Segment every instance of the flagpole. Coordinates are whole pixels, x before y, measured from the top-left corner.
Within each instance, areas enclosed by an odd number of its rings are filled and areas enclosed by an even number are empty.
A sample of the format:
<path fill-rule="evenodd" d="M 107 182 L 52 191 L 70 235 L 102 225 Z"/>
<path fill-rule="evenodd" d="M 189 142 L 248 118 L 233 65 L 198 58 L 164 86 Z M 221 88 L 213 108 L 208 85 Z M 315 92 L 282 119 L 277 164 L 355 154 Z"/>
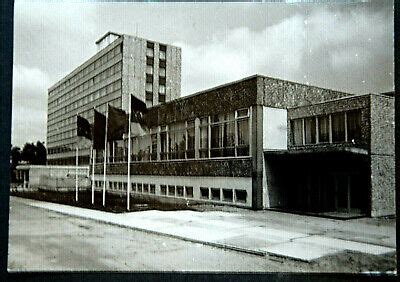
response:
<path fill-rule="evenodd" d="M 75 184 L 76 188 L 75 195 L 75 199 L 77 203 L 78 201 L 78 165 L 79 159 L 78 161 L 79 154 L 78 143 L 76 146 L 76 177 L 75 177 L 76 179 Z"/>
<path fill-rule="evenodd" d="M 106 116 L 105 136 L 105 140 L 104 155 L 104 165 L 103 186 L 103 206 L 105 206 L 105 201 L 106 183 L 106 171 L 107 153 L 107 136 L 108 118 L 108 102 L 106 106 L 107 107 Z"/>
<path fill-rule="evenodd" d="M 95 148 L 94 150 L 92 145 L 92 147 L 92 176 L 92 189 L 91 193 L 92 199 L 92 204 L 94 204 L 94 188 L 95 184 L 94 179 L 94 170 L 96 159 L 96 153 Z"/>
<path fill-rule="evenodd" d="M 131 94 L 129 94 L 129 104 L 128 115 L 129 113 L 128 122 L 128 156 L 127 179 L 127 209 L 129 212 L 130 208 L 130 190 L 131 186 L 130 179 L 130 172 L 131 154 Z"/>

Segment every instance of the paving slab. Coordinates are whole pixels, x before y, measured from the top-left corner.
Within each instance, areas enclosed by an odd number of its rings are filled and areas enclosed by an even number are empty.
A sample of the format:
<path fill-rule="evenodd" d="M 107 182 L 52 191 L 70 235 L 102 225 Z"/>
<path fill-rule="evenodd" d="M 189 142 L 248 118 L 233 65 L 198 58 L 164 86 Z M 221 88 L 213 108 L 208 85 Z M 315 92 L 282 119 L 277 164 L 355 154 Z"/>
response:
<path fill-rule="evenodd" d="M 324 256 L 333 254 L 343 250 L 344 249 L 339 249 L 324 247 L 317 245 L 305 243 L 293 242 L 287 242 L 285 243 L 273 245 L 269 247 L 260 249 L 269 254 L 285 257 L 308 262 L 318 259 Z"/>
<path fill-rule="evenodd" d="M 292 226 L 289 220 L 278 225 L 276 221 L 271 223 L 259 212 L 260 217 L 246 218 L 241 215 L 227 212 L 166 211 L 160 211 L 154 210 L 116 214 L 107 212 L 45 202 L 24 199 L 24 202 L 30 205 L 78 217 L 86 218 L 136 229 L 176 237 L 195 242 L 259 254 L 271 254 L 304 261 L 311 261 L 327 255 L 346 250 L 354 251 L 377 255 L 395 251 L 395 248 L 334 238 L 324 235 L 313 235 L 313 229 L 306 226 L 299 228 L 302 232 L 290 231 L 285 229 Z M 334 225 L 341 226 L 339 222 Z"/>
<path fill-rule="evenodd" d="M 304 243 L 313 244 L 320 246 L 329 247 L 334 247 L 342 249 L 376 255 L 379 255 L 391 252 L 396 251 L 396 249 L 387 247 L 364 243 L 344 240 L 340 239 L 324 237 L 315 235 L 316 236 L 311 236 L 304 238 L 296 239 L 296 242 L 300 242 Z"/>

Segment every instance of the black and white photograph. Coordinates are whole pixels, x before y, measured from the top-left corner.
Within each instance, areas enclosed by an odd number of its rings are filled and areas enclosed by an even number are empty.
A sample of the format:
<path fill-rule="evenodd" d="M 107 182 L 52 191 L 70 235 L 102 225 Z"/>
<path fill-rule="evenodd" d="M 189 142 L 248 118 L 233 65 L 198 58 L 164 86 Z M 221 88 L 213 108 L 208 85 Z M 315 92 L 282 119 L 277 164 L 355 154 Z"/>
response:
<path fill-rule="evenodd" d="M 394 1 L 269 1 L 241 3 L 159 3 L 76 1 L 31 1 L 15 0 L 14 4 L 11 132 L 9 217 L 7 269 L 9 273 L 91 271 L 123 272 L 234 273 L 343 273 L 397 275 L 396 244 L 394 40 Z"/>

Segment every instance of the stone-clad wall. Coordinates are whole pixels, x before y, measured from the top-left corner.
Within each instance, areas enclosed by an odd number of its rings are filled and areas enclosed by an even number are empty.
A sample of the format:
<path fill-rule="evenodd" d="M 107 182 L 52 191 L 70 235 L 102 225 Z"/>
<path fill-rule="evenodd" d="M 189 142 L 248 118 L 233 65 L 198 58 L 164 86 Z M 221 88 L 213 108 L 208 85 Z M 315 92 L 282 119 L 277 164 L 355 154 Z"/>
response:
<path fill-rule="evenodd" d="M 347 93 L 326 89 L 278 79 L 266 77 L 260 77 L 260 86 L 263 90 L 263 95 L 260 102 L 266 107 L 287 108 L 308 105 L 348 96 L 352 95 Z"/>
<path fill-rule="evenodd" d="M 371 216 L 378 216 L 391 215 L 395 214 L 395 159 L 394 144 L 395 140 L 394 121 L 394 98 L 380 95 L 371 95 L 371 154 Z"/>
<path fill-rule="evenodd" d="M 189 96 L 178 99 L 160 106 L 150 108 L 148 113 L 145 118 L 149 126 L 153 126 L 162 125 L 175 122 L 182 121 L 215 114 L 232 112 L 237 109 L 249 107 L 256 104 L 257 90 L 257 77 L 251 77 L 241 81 L 224 86 L 212 89 Z"/>
<path fill-rule="evenodd" d="M 291 124 L 290 120 L 316 116 L 361 109 L 361 141 L 356 145 L 359 147 L 369 149 L 370 139 L 370 95 L 364 95 L 345 98 L 347 97 L 336 100 L 317 104 L 298 107 L 288 109 L 288 120 L 287 129 L 288 134 L 287 136 L 288 148 L 292 150 L 300 150 L 306 148 L 317 148 L 321 150 L 337 147 L 355 147 L 351 142 L 347 143 L 333 144 L 328 143 L 320 144 L 308 144 L 305 146 L 293 146 L 291 138 Z"/>
<path fill-rule="evenodd" d="M 235 177 L 251 177 L 252 173 L 252 165 L 251 158 L 241 158 L 239 159 L 209 160 L 195 160 L 173 161 L 147 162 L 136 162 L 131 164 L 131 175 L 146 175 L 169 176 L 212 176 Z M 107 175 L 123 175 L 127 174 L 127 163 L 115 163 L 113 164 L 107 165 Z M 95 174 L 103 174 L 103 167 L 102 163 L 95 166 Z"/>

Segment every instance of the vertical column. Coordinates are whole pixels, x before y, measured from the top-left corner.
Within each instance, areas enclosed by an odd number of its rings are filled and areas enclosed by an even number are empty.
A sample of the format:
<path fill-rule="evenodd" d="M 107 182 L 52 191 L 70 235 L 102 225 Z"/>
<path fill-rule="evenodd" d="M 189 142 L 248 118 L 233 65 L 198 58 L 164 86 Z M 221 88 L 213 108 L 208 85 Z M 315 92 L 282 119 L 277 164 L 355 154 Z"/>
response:
<path fill-rule="evenodd" d="M 252 137 L 251 141 L 252 173 L 252 209 L 257 210 L 263 209 L 263 152 L 262 148 L 263 136 L 263 132 L 262 128 L 263 124 L 263 110 L 262 105 L 256 105 L 252 106 L 251 117 L 251 135 Z"/>

